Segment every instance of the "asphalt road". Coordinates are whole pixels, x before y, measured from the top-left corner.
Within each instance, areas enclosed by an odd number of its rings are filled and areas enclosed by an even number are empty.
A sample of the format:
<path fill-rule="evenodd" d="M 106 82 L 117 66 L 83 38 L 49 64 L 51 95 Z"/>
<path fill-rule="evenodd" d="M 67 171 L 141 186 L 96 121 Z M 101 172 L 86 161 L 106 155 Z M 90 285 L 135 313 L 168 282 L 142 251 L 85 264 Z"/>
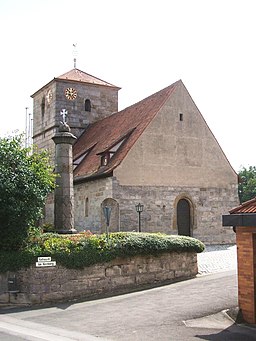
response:
<path fill-rule="evenodd" d="M 208 246 L 205 252 L 198 255 L 199 274 L 197 278 L 152 289 L 114 297 L 85 302 L 60 304 L 52 307 L 45 307 L 17 309 L 0 309 L 0 340 L 11 341 L 29 340 L 36 341 L 42 340 L 55 341 L 69 341 L 73 340 L 100 341 L 174 341 L 206 340 L 219 341 L 225 340 L 238 341 L 249 341 L 256 340 L 256 329 L 234 324 L 223 311 L 237 306 L 236 246 Z"/>
<path fill-rule="evenodd" d="M 72 340 L 101 341 L 106 340 L 119 341 L 160 341 L 221 340 L 247 341 L 256 340 L 256 329 L 249 328 L 242 326 L 237 326 L 222 313 L 218 313 L 228 308 L 237 306 L 237 291 L 236 272 L 232 270 L 197 277 L 197 278 L 152 289 L 98 300 L 84 302 L 60 304 L 53 307 L 34 309 L 2 309 L 0 319 L 0 332 L 5 334 L 0 334 L 0 340 L 41 340 L 64 341 Z M 12 338 L 5 338 L 7 334 L 16 334 Z"/>

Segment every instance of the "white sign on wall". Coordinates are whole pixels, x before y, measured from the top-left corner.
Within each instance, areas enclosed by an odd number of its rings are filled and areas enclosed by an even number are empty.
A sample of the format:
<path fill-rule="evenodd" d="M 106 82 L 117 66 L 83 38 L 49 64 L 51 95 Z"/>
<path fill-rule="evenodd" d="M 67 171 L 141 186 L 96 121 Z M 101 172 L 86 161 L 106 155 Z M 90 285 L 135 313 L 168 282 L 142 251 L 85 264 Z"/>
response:
<path fill-rule="evenodd" d="M 44 261 L 42 262 L 47 261 L 51 261 L 51 257 L 38 257 L 38 262 Z"/>
<path fill-rule="evenodd" d="M 56 266 L 56 261 L 52 261 L 51 258 L 52 257 L 38 257 L 38 261 L 36 263 L 36 267 L 51 267 Z"/>

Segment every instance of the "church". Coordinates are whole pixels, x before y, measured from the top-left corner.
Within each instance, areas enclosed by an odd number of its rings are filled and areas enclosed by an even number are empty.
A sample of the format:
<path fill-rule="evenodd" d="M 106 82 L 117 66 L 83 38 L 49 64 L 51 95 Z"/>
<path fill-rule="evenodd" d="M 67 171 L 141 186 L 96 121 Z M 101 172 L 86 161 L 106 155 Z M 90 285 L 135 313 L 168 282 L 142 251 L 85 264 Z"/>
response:
<path fill-rule="evenodd" d="M 208 244 L 233 243 L 235 238 L 232 228 L 222 228 L 222 216 L 238 204 L 238 177 L 182 81 L 180 80 L 123 110 L 118 111 L 118 92 L 120 88 L 76 68 L 53 79 L 33 94 L 33 143 L 40 148 L 48 149 L 53 159 L 55 158 L 55 145 L 52 138 L 58 129 L 61 118 L 60 112 L 67 112 L 67 122 L 73 135 L 77 138 L 73 146 L 74 225 L 77 231 L 89 230 L 95 233 L 105 233 L 106 225 L 104 206 L 110 208 L 109 232 L 120 231 L 138 231 L 138 217 L 142 232 L 159 232 L 192 236 Z M 49 197 L 45 209 L 44 223 L 53 223 L 54 211 L 54 197 Z M 143 208 L 142 212 L 137 213 L 138 203 Z"/>

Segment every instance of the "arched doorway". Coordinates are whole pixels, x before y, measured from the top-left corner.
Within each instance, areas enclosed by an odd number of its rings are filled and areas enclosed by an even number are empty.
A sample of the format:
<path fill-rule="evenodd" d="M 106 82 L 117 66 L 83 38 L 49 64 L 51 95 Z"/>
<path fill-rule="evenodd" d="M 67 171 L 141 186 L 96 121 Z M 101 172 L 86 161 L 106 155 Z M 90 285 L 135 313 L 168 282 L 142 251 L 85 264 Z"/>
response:
<path fill-rule="evenodd" d="M 191 236 L 191 218 L 190 205 L 189 201 L 183 198 L 178 201 L 177 208 L 177 220 L 178 234 L 181 235 L 187 236 Z"/>

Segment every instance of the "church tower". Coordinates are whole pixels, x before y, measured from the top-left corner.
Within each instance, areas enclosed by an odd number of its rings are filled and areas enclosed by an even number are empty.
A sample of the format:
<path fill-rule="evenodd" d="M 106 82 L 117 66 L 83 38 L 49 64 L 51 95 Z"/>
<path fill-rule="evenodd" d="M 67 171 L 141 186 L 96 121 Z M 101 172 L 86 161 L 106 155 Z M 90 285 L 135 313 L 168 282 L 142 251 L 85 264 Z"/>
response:
<path fill-rule="evenodd" d="M 68 113 L 68 124 L 71 129 L 71 133 L 78 138 L 88 125 L 108 116 L 118 111 L 118 92 L 120 88 L 113 85 L 75 68 L 68 72 L 54 79 L 40 89 L 31 96 L 33 99 L 33 143 L 39 148 L 44 148 L 49 150 L 52 156 L 54 156 L 54 144 L 52 138 L 56 132 L 59 125 L 60 117 L 60 113 L 64 108 Z"/>

